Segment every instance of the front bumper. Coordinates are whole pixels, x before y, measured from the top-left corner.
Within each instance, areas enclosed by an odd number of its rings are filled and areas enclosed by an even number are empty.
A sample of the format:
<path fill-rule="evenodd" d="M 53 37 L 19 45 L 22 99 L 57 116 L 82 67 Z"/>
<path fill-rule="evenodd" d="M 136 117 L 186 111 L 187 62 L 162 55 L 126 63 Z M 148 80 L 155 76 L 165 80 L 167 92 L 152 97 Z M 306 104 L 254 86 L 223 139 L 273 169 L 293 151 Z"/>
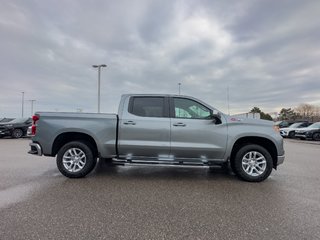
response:
<path fill-rule="evenodd" d="M 278 156 L 277 159 L 277 165 L 283 164 L 285 157 L 285 155 L 281 155 L 283 156 Z"/>
<path fill-rule="evenodd" d="M 305 136 L 307 137 L 305 138 L 312 139 L 313 137 L 314 132 L 311 131 L 309 132 L 310 131 L 306 132 Z"/>
<path fill-rule="evenodd" d="M 29 144 L 31 148 L 31 150 L 27 153 L 40 156 L 42 155 L 42 150 L 41 146 L 37 143 L 32 142 L 32 143 Z"/>
<path fill-rule="evenodd" d="M 284 131 L 281 131 L 280 129 L 280 135 L 283 137 L 288 137 L 288 132 Z"/>
<path fill-rule="evenodd" d="M 303 138 L 306 139 L 307 138 L 306 134 L 297 133 L 296 131 L 295 137 L 299 138 Z"/>
<path fill-rule="evenodd" d="M 11 131 L 7 129 L 1 129 L 0 131 L 0 135 L 3 136 L 10 136 L 11 135 Z"/>

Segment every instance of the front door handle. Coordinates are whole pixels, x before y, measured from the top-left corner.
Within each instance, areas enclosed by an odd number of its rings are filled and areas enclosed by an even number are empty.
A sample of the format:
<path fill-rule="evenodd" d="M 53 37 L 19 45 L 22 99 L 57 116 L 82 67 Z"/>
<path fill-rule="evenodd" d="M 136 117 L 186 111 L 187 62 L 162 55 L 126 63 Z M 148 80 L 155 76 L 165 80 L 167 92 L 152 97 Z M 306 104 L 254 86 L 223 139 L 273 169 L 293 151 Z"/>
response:
<path fill-rule="evenodd" d="M 185 127 L 187 125 L 185 123 L 179 122 L 178 123 L 174 123 L 173 126 Z"/>
<path fill-rule="evenodd" d="M 126 121 L 128 122 L 124 122 L 123 124 L 128 125 L 135 125 L 137 124 L 133 121 Z"/>

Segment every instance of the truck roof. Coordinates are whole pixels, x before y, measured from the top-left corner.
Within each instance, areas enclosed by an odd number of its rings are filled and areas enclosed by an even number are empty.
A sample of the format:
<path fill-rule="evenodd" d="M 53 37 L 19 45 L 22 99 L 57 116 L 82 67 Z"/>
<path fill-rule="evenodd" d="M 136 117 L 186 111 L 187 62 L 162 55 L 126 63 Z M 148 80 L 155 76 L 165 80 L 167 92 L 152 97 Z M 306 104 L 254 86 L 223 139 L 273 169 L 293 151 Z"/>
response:
<path fill-rule="evenodd" d="M 195 98 L 187 95 L 170 94 L 124 94 L 121 96 L 147 96 L 145 97 L 150 96 L 158 96 L 173 97 L 182 97 Z"/>
<path fill-rule="evenodd" d="M 124 99 L 128 97 L 135 96 L 149 97 L 149 96 L 153 97 L 151 96 L 158 97 L 156 96 L 163 97 L 183 97 L 194 100 L 209 108 L 214 109 L 223 114 L 222 112 L 212 106 L 201 100 L 191 96 L 186 95 L 170 94 L 123 94 L 121 98 Z"/>

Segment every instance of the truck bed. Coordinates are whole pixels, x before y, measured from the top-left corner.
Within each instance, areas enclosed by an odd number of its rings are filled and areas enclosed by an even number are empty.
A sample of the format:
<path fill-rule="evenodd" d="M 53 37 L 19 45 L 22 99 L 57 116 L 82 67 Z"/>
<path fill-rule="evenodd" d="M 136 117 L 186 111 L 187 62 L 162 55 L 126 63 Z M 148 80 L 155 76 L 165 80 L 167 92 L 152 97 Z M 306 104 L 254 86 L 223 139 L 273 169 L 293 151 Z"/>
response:
<path fill-rule="evenodd" d="M 116 155 L 117 126 L 118 122 L 118 118 L 117 114 L 88 113 L 44 112 L 37 112 L 36 115 L 40 117 L 39 121 L 37 123 L 37 134 L 33 137 L 33 141 L 36 142 L 41 138 L 41 146 L 44 155 L 53 156 L 57 153 L 53 150 L 60 139 L 70 138 L 74 137 L 78 134 L 86 134 L 94 139 L 97 146 L 99 156 L 104 157 L 111 157 Z"/>

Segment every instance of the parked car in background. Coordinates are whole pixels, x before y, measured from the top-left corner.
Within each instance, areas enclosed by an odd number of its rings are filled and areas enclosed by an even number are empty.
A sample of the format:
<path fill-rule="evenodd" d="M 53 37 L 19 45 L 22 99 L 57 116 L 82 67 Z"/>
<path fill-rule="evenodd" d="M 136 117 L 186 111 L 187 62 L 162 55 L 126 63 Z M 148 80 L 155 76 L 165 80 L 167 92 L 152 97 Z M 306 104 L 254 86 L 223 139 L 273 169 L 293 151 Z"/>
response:
<path fill-rule="evenodd" d="M 13 138 L 20 138 L 26 135 L 28 127 L 32 125 L 32 119 L 30 118 L 18 118 L 8 122 L 0 123 L 0 137 L 9 136 L 10 136 Z"/>
<path fill-rule="evenodd" d="M 320 122 L 317 122 L 305 128 L 302 128 L 298 130 L 297 129 L 295 135 L 297 138 L 304 139 L 312 139 L 316 141 L 320 141 Z"/>
<path fill-rule="evenodd" d="M 293 124 L 286 128 L 281 128 L 280 131 L 280 135 L 285 138 L 287 137 L 290 138 L 294 138 L 295 136 L 295 131 L 301 128 L 309 127 L 308 126 L 312 124 L 308 122 L 296 122 L 298 123 L 293 123 Z"/>
<path fill-rule="evenodd" d="M 290 126 L 293 122 L 285 121 L 278 121 L 274 123 L 274 126 L 277 126 L 279 128 L 286 128 Z"/>

